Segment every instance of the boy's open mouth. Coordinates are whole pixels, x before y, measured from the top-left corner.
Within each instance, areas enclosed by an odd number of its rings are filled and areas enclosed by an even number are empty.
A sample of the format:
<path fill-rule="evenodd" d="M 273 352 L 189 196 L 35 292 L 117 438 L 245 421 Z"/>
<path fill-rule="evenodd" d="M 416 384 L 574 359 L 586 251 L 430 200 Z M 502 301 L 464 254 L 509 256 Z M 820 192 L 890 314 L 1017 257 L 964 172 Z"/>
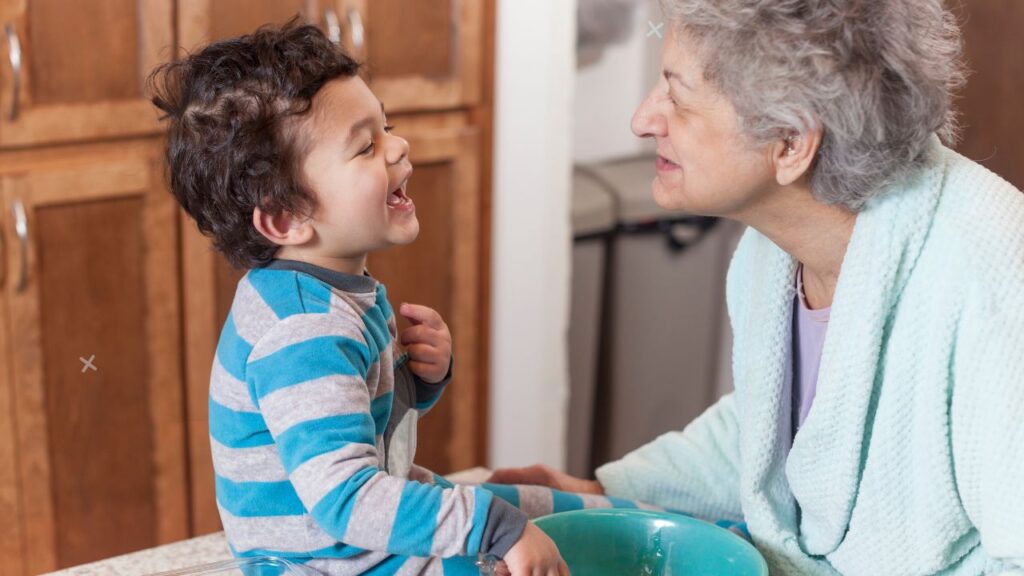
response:
<path fill-rule="evenodd" d="M 394 208 L 402 208 L 413 205 L 412 201 L 405 193 L 405 184 L 403 181 L 403 184 L 389 194 L 386 202 L 389 207 Z"/>

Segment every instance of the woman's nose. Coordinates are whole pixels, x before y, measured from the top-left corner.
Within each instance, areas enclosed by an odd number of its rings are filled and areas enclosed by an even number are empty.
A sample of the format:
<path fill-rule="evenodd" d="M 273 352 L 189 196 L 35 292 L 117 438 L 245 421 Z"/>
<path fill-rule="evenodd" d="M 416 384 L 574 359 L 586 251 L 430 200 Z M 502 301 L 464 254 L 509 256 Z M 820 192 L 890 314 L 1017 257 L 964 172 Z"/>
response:
<path fill-rule="evenodd" d="M 654 102 L 655 96 L 653 90 L 638 107 L 633 116 L 631 123 L 632 132 L 638 137 L 643 138 L 661 136 L 665 136 L 666 124 L 664 118 L 657 110 Z"/>

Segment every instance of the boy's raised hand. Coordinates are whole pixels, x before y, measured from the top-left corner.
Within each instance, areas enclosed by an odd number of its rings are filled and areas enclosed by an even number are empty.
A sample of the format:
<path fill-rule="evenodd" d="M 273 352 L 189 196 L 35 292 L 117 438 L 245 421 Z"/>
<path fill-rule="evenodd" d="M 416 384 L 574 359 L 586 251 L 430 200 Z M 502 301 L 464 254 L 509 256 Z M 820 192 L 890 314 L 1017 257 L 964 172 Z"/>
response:
<path fill-rule="evenodd" d="M 449 371 L 452 351 L 452 339 L 448 327 L 438 312 L 428 307 L 414 304 L 402 304 L 398 312 L 413 325 L 401 333 L 400 340 L 409 355 L 409 366 L 412 372 L 421 379 L 429 383 L 437 383 L 443 380 Z"/>

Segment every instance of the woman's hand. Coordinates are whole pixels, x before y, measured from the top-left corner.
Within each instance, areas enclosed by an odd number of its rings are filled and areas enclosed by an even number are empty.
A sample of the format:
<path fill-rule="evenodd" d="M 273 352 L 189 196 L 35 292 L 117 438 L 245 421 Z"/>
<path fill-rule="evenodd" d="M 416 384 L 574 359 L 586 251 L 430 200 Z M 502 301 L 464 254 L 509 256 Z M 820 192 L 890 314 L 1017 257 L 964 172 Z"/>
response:
<path fill-rule="evenodd" d="M 486 482 L 500 484 L 520 484 L 545 486 L 566 492 L 597 494 L 604 494 L 604 489 L 598 481 L 581 479 L 541 464 L 526 467 L 498 469 Z"/>

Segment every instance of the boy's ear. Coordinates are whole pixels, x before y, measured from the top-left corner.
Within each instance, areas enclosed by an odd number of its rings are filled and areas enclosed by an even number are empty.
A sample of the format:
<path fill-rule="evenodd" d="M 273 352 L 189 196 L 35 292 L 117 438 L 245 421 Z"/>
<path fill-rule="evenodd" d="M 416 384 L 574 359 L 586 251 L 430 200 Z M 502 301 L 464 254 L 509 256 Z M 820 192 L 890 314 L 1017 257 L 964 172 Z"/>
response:
<path fill-rule="evenodd" d="M 313 238 L 315 232 L 308 218 L 301 218 L 285 211 L 275 215 L 265 212 L 257 206 L 253 212 L 252 222 L 255 228 L 265 237 L 276 245 L 285 246 L 296 246 L 306 244 Z"/>

